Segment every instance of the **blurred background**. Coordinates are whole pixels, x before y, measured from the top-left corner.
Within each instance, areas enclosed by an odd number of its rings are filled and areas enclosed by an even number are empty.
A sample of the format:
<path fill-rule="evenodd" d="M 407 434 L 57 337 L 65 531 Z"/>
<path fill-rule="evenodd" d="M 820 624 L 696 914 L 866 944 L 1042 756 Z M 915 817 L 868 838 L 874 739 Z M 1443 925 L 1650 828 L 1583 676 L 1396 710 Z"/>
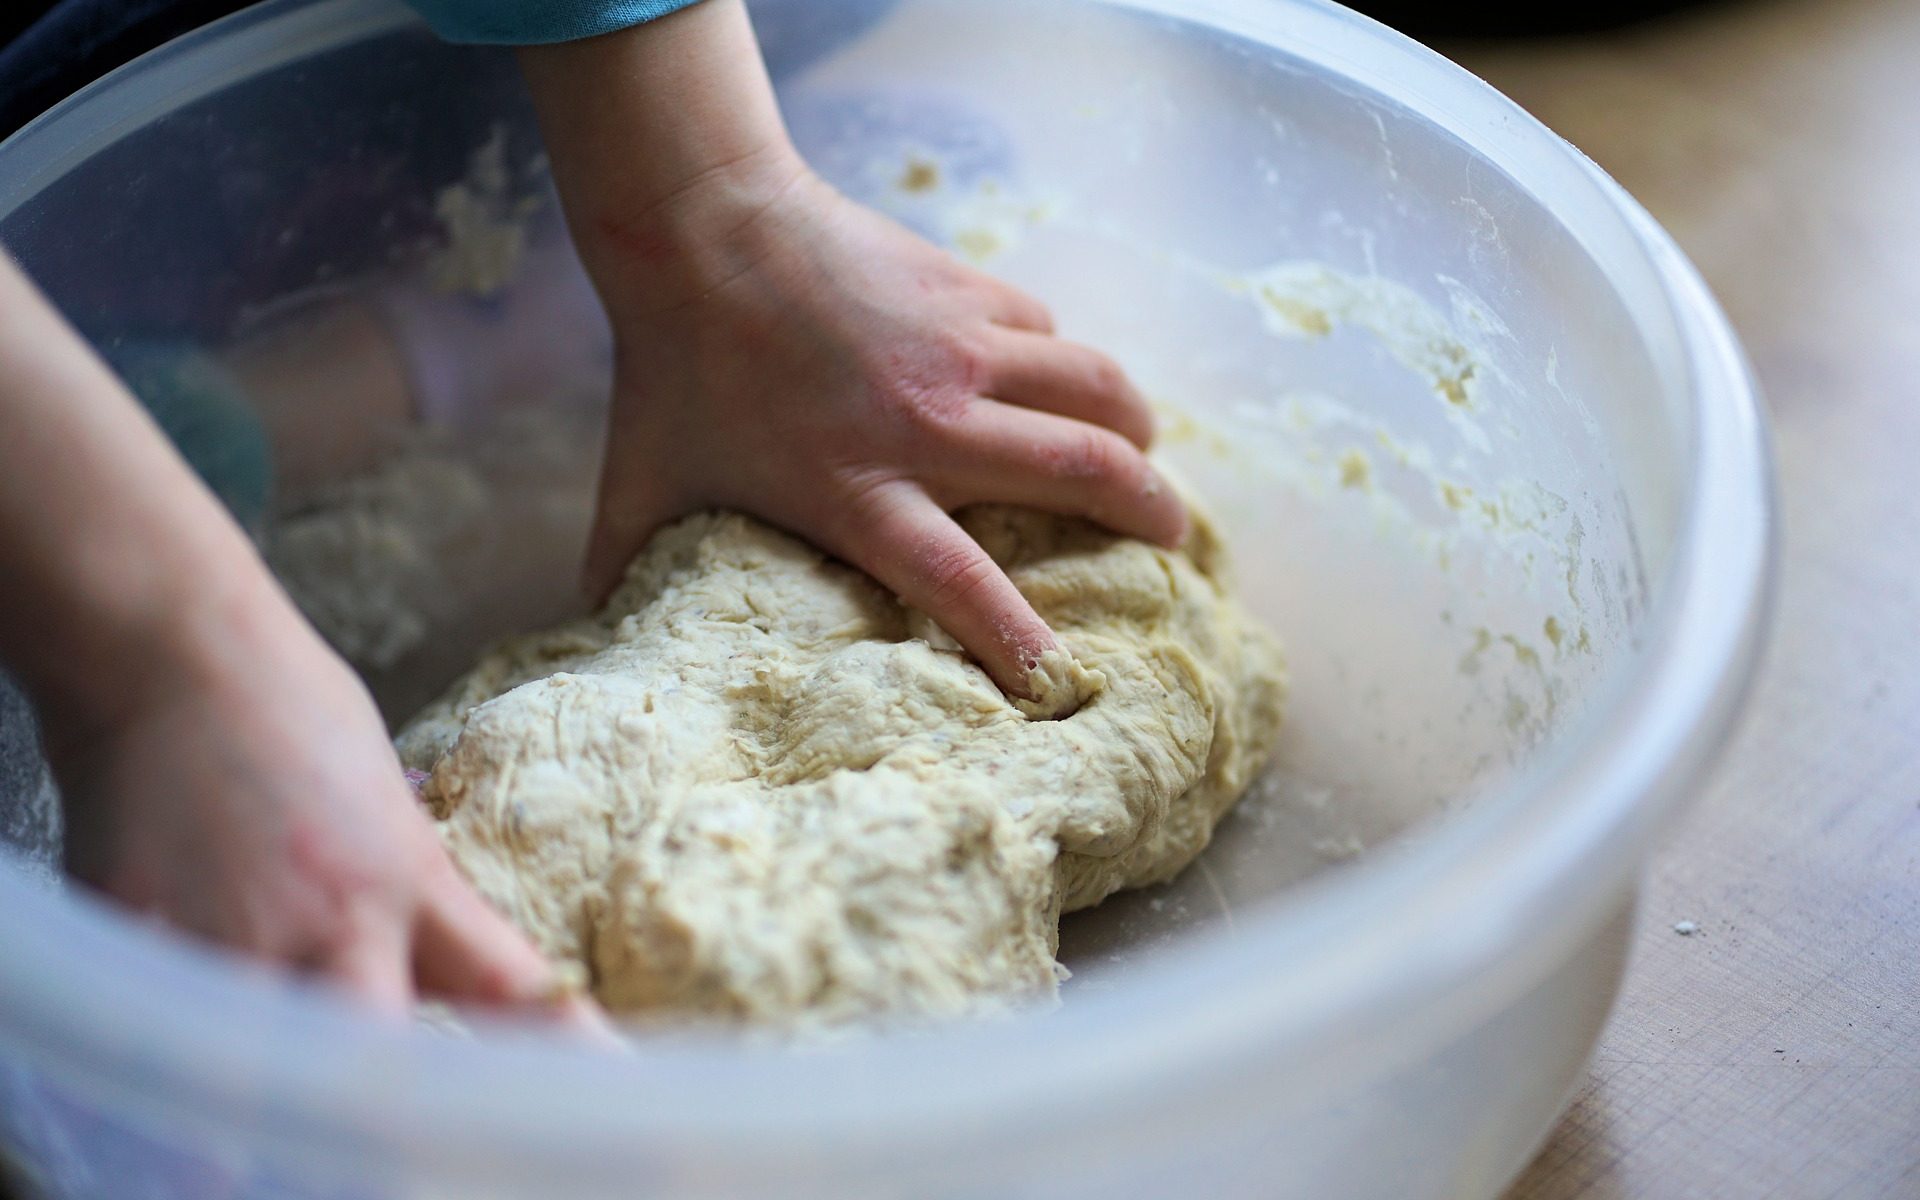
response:
<path fill-rule="evenodd" d="M 1913 465 L 1920 455 L 1920 121 L 1920 6 L 1907 0 L 1638 0 L 1632 3 L 1493 6 L 1374 3 L 1360 6 L 1480 74 L 1596 160 L 1649 208 L 1700 266 L 1746 342 L 1775 422 L 1786 562 L 1775 642 L 1743 731 L 1705 795 L 1656 860 L 1630 978 L 1586 1084 L 1553 1140 L 1511 1195 L 1524 1200 L 1669 1196 L 1920 1197 L 1920 748 L 1920 675 L 1909 666 L 1920 654 L 1920 507 L 1911 502 Z M 0 12 L 0 136 L 90 78 L 237 5 L 206 0 L 51 5 L 40 0 Z"/>
<path fill-rule="evenodd" d="M 4 137 L 85 82 L 178 35 L 247 5 L 231 0 L 23 0 L 0 11 L 0 137 Z M 1349 5 L 1425 42 L 1447 37 L 1536 36 L 1620 28 L 1654 16 L 1701 6 L 1704 0 L 1578 0 L 1554 5 L 1435 4 L 1398 0 L 1377 0 Z"/>
<path fill-rule="evenodd" d="M 1697 6 L 1583 36 L 1492 40 L 1440 37 L 1433 43 L 1585 151 L 1650 209 L 1700 267 L 1745 342 L 1774 423 L 1784 556 L 1776 629 L 1753 704 L 1711 787 L 1656 856 L 1627 985 L 1583 1092 L 1513 1198 L 1719 1196 L 1920 1197 L 1920 741 L 1920 635 L 1912 616 L 1920 590 L 1920 511 L 1911 500 L 1911 470 L 1920 455 L 1920 128 L 1920 6 L 1905 0 L 1760 0 Z"/>

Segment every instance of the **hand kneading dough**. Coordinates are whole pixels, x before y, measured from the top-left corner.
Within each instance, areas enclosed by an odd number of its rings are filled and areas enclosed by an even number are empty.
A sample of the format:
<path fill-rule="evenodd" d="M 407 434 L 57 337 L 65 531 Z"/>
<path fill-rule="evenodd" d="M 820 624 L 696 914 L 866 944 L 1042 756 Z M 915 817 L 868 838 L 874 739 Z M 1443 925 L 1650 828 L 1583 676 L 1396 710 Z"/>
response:
<path fill-rule="evenodd" d="M 594 994 L 614 1013 L 674 1012 L 785 1024 L 958 1014 L 1054 996 L 1059 915 L 1125 889 L 1167 880 L 1189 863 L 1270 753 L 1280 722 L 1284 670 L 1277 646 L 1224 588 L 1222 548 L 1203 516 L 1178 554 L 1112 535 L 1084 522 L 1006 508 L 975 508 L 963 521 L 1052 626 L 1075 660 L 1044 663 L 1035 679 L 1080 704 L 1064 720 L 1037 719 L 1014 705 L 940 631 L 861 574 L 746 516 L 695 515 L 659 533 L 599 615 L 504 645 L 413 721 L 399 740 L 407 765 L 432 772 L 425 791 L 454 859 L 484 894 L 558 962 L 584 965 Z"/>

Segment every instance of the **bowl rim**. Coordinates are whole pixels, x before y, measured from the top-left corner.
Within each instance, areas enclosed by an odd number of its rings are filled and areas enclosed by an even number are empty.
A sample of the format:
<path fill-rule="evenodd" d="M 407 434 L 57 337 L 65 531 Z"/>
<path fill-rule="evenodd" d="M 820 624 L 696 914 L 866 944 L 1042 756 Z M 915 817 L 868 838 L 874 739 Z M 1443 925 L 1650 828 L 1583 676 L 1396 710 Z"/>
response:
<path fill-rule="evenodd" d="M 89 895 L 55 892 L 0 870 L 0 936 L 13 948 L 0 979 L 0 1009 L 23 1056 L 133 1103 L 232 1118 L 294 1155 L 335 1153 L 341 1134 L 421 1147 L 465 1171 L 531 1161 L 564 1172 L 583 1160 L 740 1152 L 743 1138 L 767 1161 L 831 1144 L 850 1161 L 914 1146 L 1053 1144 L 1098 1121 L 1166 1111 L 1171 1095 L 1267 1062 L 1300 1076 L 1384 1070 L 1417 1046 L 1486 1016 L 1563 960 L 1620 900 L 1661 822 L 1685 797 L 1725 739 L 1754 672 L 1772 603 L 1775 555 L 1770 456 L 1754 380 L 1731 328 L 1694 267 L 1651 217 L 1593 163 L 1468 71 L 1374 22 L 1323 0 L 1085 0 L 1099 6 L 1196 22 L 1303 59 L 1450 132 L 1534 193 L 1556 195 L 1564 224 L 1602 264 L 1651 272 L 1664 308 L 1636 314 L 1643 332 L 1669 336 L 1689 372 L 1692 461 L 1668 572 L 1648 615 L 1643 670 L 1624 672 L 1596 698 L 1583 732 L 1425 837 L 1388 846 L 1358 869 L 1322 875 L 1278 903 L 1244 910 L 1234 939 L 1201 933 L 1155 957 L 1128 988 L 1084 997 L 1050 1020 L 951 1026 L 910 1037 L 859 1040 L 806 1055 L 754 1055 L 692 1039 L 627 1058 L 593 1052 L 547 1033 L 502 1024 L 485 1046 L 372 1023 L 322 990 L 242 969 L 226 953 L 151 936 Z M 0 217 L 90 154 L 164 112 L 264 70 L 416 21 L 396 0 L 268 0 L 170 43 L 94 83 L 0 144 Z M 891 1087 L 900 1079 L 939 1079 L 939 1087 Z"/>

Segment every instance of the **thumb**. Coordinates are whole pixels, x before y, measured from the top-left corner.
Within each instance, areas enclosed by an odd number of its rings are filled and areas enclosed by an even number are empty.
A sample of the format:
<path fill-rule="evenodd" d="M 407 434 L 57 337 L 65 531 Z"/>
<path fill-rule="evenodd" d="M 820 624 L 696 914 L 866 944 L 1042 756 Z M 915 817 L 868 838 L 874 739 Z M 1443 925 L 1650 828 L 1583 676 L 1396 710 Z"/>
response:
<path fill-rule="evenodd" d="M 631 395 L 618 390 L 610 413 L 606 447 L 602 459 L 595 512 L 580 584 L 593 604 L 601 604 L 619 583 L 629 563 L 659 526 L 678 514 L 674 495 L 656 471 L 646 465 L 669 461 L 651 446 L 653 434 L 637 411 L 639 402 Z"/>

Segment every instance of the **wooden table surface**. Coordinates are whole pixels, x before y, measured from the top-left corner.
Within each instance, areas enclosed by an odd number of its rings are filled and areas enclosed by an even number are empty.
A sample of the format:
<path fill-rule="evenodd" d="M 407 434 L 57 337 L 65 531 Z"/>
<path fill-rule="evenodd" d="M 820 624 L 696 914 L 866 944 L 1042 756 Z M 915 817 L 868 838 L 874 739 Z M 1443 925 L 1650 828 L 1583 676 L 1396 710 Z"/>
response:
<path fill-rule="evenodd" d="M 1630 978 L 1575 1105 L 1508 1200 L 1698 1197 L 1920 1199 L 1920 4 L 1910 0 L 1761 0 L 1726 5 L 1592 39 L 1442 46 L 1597 160 L 1647 205 L 1697 261 L 1747 343 L 1774 419 L 1784 534 L 1784 567 L 1776 631 L 1751 707 L 1719 770 L 1652 866 Z M 1692 937 L 1672 932 L 1681 920 L 1698 924 Z"/>

